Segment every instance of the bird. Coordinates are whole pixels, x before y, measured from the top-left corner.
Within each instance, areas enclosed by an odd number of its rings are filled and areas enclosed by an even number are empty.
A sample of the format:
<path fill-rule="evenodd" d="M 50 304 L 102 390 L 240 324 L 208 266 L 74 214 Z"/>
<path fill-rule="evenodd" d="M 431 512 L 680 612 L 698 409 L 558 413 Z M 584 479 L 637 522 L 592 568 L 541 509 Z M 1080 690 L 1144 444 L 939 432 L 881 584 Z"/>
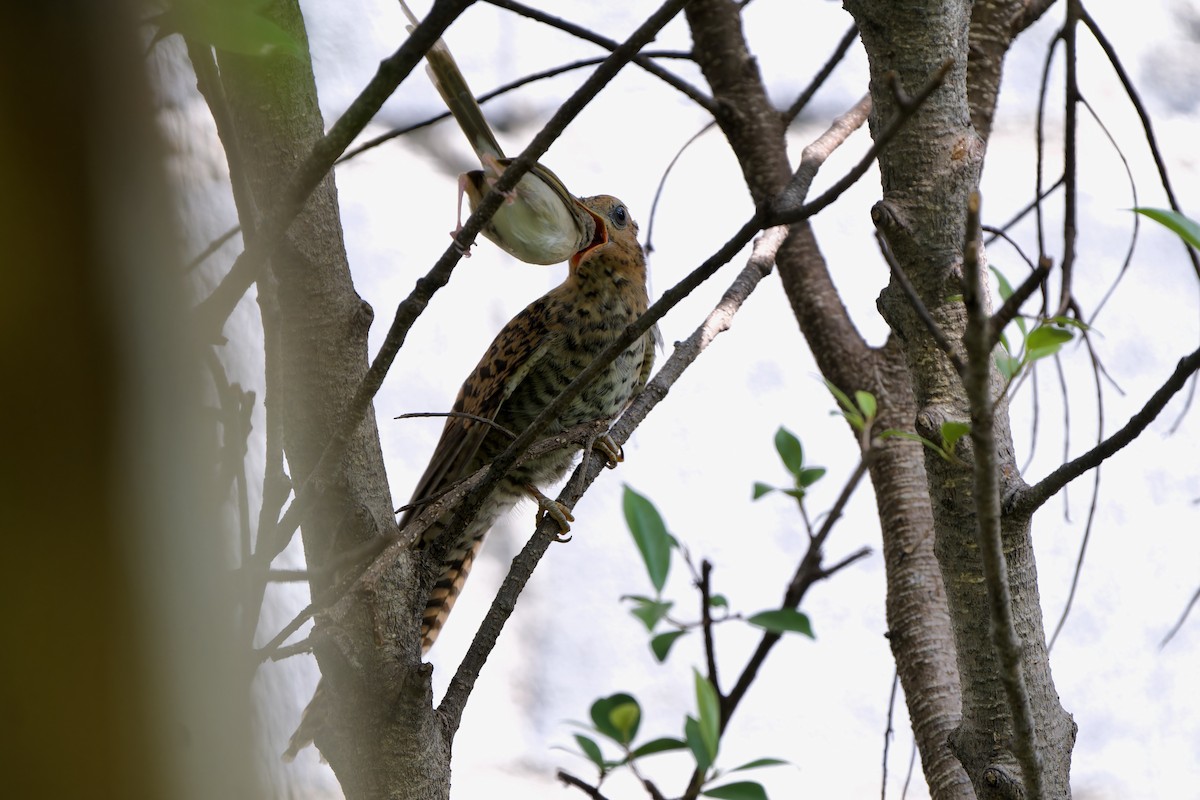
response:
<path fill-rule="evenodd" d="M 638 227 L 620 199 L 602 195 L 581 200 L 596 225 L 594 239 L 570 258 L 567 280 L 531 304 L 504 326 L 460 389 L 430 461 L 413 494 L 414 503 L 399 520 L 401 529 L 420 512 L 420 501 L 434 496 L 493 461 L 512 441 L 499 427 L 518 434 L 603 350 L 648 308 L 645 259 L 637 239 Z M 572 451 L 562 449 L 515 468 L 493 489 L 476 518 L 449 548 L 428 599 L 421 621 L 422 650 L 429 651 L 456 600 L 485 536 L 497 519 L 522 499 L 529 496 L 538 502 L 538 513 L 553 516 L 563 533 L 569 530 L 570 512 L 544 496 L 537 486 L 559 480 L 574 461 Z M 654 333 L 649 331 L 625 349 L 543 432 L 547 437 L 578 424 L 617 416 L 646 384 L 655 359 Z M 437 540 L 454 514 L 447 511 L 422 534 L 416 546 L 423 550 Z M 620 458 L 614 446 L 602 443 L 602 450 L 614 461 Z M 458 414 L 474 415 L 496 423 L 491 425 Z"/>
<path fill-rule="evenodd" d="M 524 174 L 483 229 L 481 234 L 516 258 L 529 264 L 548 265 L 562 263 L 585 247 L 595 234 L 595 223 L 580 199 L 571 194 L 560 179 L 548 168 L 539 162 Z M 504 153 L 447 45 L 440 37 L 425 55 L 429 77 L 479 158 L 482 168 L 459 175 L 458 215 L 460 220 L 464 193 L 473 212 L 512 161 Z M 410 23 L 407 27 L 410 33 L 419 22 L 405 2 L 401 0 L 401 6 Z M 457 235 L 461 224 L 450 235 Z"/>
<path fill-rule="evenodd" d="M 592 239 L 570 257 L 565 281 L 526 307 L 504 326 L 462 385 L 427 466 L 397 524 L 401 531 L 418 517 L 424 505 L 495 459 L 520 432 L 648 308 L 647 267 L 638 238 L 638 227 L 623 203 L 613 196 L 601 195 L 580 200 L 594 221 Z M 497 520 L 525 498 L 536 500 L 539 518 L 547 513 L 565 534 L 570 528 L 571 510 L 546 497 L 538 487 L 559 480 L 573 464 L 574 454 L 570 448 L 551 452 L 515 467 L 492 489 L 473 521 L 447 546 L 441 563 L 429 565 L 434 577 L 420 620 L 421 653 L 426 654 L 435 642 L 460 593 L 485 537 Z M 643 390 L 653 367 L 658 336 L 653 328 L 625 348 L 543 431 L 546 437 L 583 423 L 614 418 Z M 283 757 L 290 762 L 322 724 L 318 701 L 324 690 L 322 681 Z M 428 552 L 446 530 L 456 510 L 450 507 L 414 540 L 414 549 Z M 618 446 L 602 439 L 599 448 L 612 466 L 623 457 Z"/>

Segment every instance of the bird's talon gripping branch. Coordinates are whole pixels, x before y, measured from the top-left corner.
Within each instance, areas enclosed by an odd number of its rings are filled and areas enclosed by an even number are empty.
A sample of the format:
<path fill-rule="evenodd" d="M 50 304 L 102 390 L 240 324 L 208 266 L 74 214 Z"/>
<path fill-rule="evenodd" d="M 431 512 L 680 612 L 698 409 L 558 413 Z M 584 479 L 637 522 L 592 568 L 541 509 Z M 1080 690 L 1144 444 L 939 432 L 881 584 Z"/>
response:
<path fill-rule="evenodd" d="M 624 461 L 623 447 L 615 442 L 609 434 L 605 433 L 597 437 L 592 444 L 592 449 L 596 450 L 606 459 L 605 466 L 610 469 L 615 469 L 619 463 Z"/>
<path fill-rule="evenodd" d="M 531 484 L 527 484 L 525 488 L 538 504 L 536 515 L 537 521 L 541 522 L 543 513 L 550 518 L 559 526 L 559 532 L 555 537 L 556 541 L 564 543 L 571 540 L 571 536 L 563 536 L 571 530 L 570 523 L 575 519 L 569 507 L 562 503 L 548 497 Z"/>

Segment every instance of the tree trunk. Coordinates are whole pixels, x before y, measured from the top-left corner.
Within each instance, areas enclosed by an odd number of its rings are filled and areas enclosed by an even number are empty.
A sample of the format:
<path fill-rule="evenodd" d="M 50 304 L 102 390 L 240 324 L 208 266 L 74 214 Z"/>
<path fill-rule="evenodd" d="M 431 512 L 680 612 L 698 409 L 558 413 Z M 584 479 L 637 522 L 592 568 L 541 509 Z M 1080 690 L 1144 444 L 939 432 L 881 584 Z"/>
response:
<path fill-rule="evenodd" d="M 446 798 L 449 792 L 449 744 L 432 706 L 428 667 L 421 664 L 418 647 L 416 584 L 413 561 L 407 551 L 393 548 L 389 564 L 318 615 L 313 640 L 329 702 L 322 704 L 323 733 L 317 735 L 318 745 L 334 770 L 347 798 Z M 367 337 L 374 311 L 355 292 L 344 247 L 335 183 L 330 173 L 314 191 L 258 283 L 268 362 L 279 383 L 268 380 L 268 414 L 281 414 L 284 447 L 293 482 L 299 488 L 313 470 L 368 368 Z M 235 141 L 224 140 L 235 188 L 243 181 L 253 202 L 238 202 L 244 230 L 253 232 L 256 210 L 269 208 L 292 173 L 324 132 L 301 13 L 295 0 L 275 0 L 269 15 L 301 44 L 303 59 L 286 55 L 251 57 L 220 53 L 219 66 Z M 318 573 L 341 551 L 394 530 L 395 524 L 374 414 L 370 411 L 348 446 L 337 477 L 321 485 L 301 528 L 308 569 Z M 314 598 L 328 590 L 334 578 L 312 578 Z"/>
<path fill-rule="evenodd" d="M 959 342 L 965 329 L 962 275 L 967 197 L 977 186 L 985 148 L 972 125 L 966 86 L 970 2 L 897 4 L 859 0 L 846 4 L 858 23 L 870 61 L 873 131 L 894 113 L 899 103 L 890 78 L 910 92 L 925 82 L 950 58 L 955 62 L 945 81 L 880 155 L 884 199 L 872 210 L 872 217 L 933 317 L 951 342 Z M 934 524 L 935 544 L 953 624 L 962 690 L 962 721 L 950 739 L 980 798 L 1024 796 L 1022 777 L 1010 745 L 1013 723 L 991 637 L 970 468 L 928 452 L 925 459 Z M 1023 644 L 1022 671 L 1034 713 L 1046 797 L 1069 797 L 1069 768 L 1075 726 L 1060 704 L 1050 676 L 1029 526 L 1008 521 L 1002 531 L 1017 635 Z M 916 402 L 918 433 L 939 442 L 942 422 L 971 419 L 966 397 L 958 373 L 934 341 L 895 280 L 880 297 L 879 308 L 903 344 Z M 998 447 L 1002 497 L 1020 485 L 1005 405 L 996 407 L 994 434 Z"/>

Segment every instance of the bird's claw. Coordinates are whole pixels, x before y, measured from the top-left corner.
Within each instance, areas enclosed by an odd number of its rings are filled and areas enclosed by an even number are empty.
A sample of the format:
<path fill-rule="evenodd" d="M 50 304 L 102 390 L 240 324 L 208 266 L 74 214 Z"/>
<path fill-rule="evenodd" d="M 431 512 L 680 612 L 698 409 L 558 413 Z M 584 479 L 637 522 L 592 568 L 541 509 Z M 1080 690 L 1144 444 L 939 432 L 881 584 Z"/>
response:
<path fill-rule="evenodd" d="M 600 453 L 605 459 L 605 466 L 610 469 L 615 469 L 618 464 L 624 461 L 623 447 L 615 442 L 609 434 L 605 433 L 597 437 L 592 444 L 592 449 Z"/>
<path fill-rule="evenodd" d="M 538 503 L 538 509 L 536 513 L 536 518 L 539 525 L 543 518 L 543 514 L 553 520 L 559 526 L 559 532 L 554 535 L 555 541 L 563 543 L 570 541 L 572 537 L 566 535 L 571 529 L 570 523 L 575 520 L 570 508 L 564 504 L 546 496 L 533 485 L 527 485 L 526 489 Z"/>

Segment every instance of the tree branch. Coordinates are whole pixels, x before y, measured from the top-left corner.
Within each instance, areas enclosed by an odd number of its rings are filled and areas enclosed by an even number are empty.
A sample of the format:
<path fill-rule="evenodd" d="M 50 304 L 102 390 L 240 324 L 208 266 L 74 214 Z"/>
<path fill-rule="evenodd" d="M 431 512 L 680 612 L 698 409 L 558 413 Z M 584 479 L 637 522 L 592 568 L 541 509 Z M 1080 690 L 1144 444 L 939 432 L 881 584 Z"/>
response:
<path fill-rule="evenodd" d="M 339 467 L 346 443 L 363 419 L 414 322 L 436 291 L 447 283 L 454 267 L 483 226 L 503 201 L 504 193 L 515 187 L 520 178 L 549 147 L 552 142 L 642 46 L 651 41 L 657 32 L 689 0 L 668 0 L 661 9 L 649 18 L 628 40 L 615 50 L 555 113 L 520 156 L 513 160 L 488 194 L 466 221 L 452 245 L 445 251 L 426 276 L 418 280 L 413 292 L 400 304 L 384 341 L 350 404 L 342 415 L 343 423 L 324 450 L 316 466 L 279 523 L 275 545 L 276 553 L 281 552 L 307 512 L 317 486 Z M 507 463 L 488 474 L 492 486 L 525 448 L 544 430 L 544 421 L 537 430 L 527 431 L 506 452 Z M 474 515 L 485 496 L 480 492 L 469 495 L 463 506 L 473 505 L 470 514 Z M 410 36 L 410 41 L 429 22 L 427 18 Z M 458 530 L 466 526 L 466 517 Z"/>
<path fill-rule="evenodd" d="M 622 445 L 632 432 L 669 391 L 670 387 L 716 336 L 728 328 L 730 320 L 762 278 L 769 273 L 774 253 L 783 238 L 783 229 L 773 229 L 764 233 L 755 246 L 748 263 L 707 318 L 683 344 L 677 346 L 672 354 L 612 427 L 610 435 L 616 444 Z M 544 520 L 515 559 L 495 599 L 448 688 L 439 709 L 445 728 L 451 735 L 457 730 L 465 704 L 507 618 L 511 615 L 517 597 L 557 531 L 557 526 Z M 596 479 L 603 467 L 597 460 L 585 459 L 567 482 L 557 499 L 571 508 Z M 602 363 L 603 354 L 592 364 Z"/>
<path fill-rule="evenodd" d="M 615 50 L 619 43 L 600 35 L 591 30 L 512 0 L 487 0 L 490 4 L 513 12 L 563 31 L 611 51 Z M 637 55 L 632 60 L 635 64 L 679 91 L 711 114 L 716 114 L 715 102 L 700 90 L 652 61 L 648 56 Z"/>
<path fill-rule="evenodd" d="M 990 322 L 981 270 L 980 198 L 977 190 L 969 198 L 963 263 L 965 304 L 968 316 L 964 342 L 967 353 L 967 367 L 963 380 L 971 413 L 971 438 L 974 454 L 973 484 L 980 553 L 991 621 L 991 634 L 1012 719 L 1013 739 L 1011 746 L 1020 765 L 1027 797 L 1036 800 L 1043 797 L 1041 757 L 1038 748 L 1033 711 L 1021 664 L 1021 643 L 1014 625 L 1008 571 L 1001 533 L 1000 482 L 991 376 L 992 372 Z"/>
<path fill-rule="evenodd" d="M 312 192 L 329 171 L 338 157 L 371 120 L 399 84 L 419 62 L 425 52 L 447 28 L 475 0 L 437 0 L 429 14 L 394 54 L 382 62 L 376 74 L 324 136 L 313 147 L 312 151 L 280 192 L 278 201 L 266 212 L 259 227 L 259 235 L 249 242 L 222 281 L 196 309 L 198 330 L 210 339 L 219 340 L 224 322 L 250 286 L 257 279 L 263 265 L 280 243 Z"/>
<path fill-rule="evenodd" d="M 1005 503 L 1004 515 L 1019 517 L 1030 516 L 1043 504 L 1071 481 L 1098 465 L 1136 439 L 1160 413 L 1173 396 L 1185 386 L 1189 378 L 1200 369 L 1200 348 L 1180 360 L 1171 376 L 1150 398 L 1144 406 L 1121 429 L 1087 452 L 1058 468 L 1037 483 L 1013 494 Z"/>

